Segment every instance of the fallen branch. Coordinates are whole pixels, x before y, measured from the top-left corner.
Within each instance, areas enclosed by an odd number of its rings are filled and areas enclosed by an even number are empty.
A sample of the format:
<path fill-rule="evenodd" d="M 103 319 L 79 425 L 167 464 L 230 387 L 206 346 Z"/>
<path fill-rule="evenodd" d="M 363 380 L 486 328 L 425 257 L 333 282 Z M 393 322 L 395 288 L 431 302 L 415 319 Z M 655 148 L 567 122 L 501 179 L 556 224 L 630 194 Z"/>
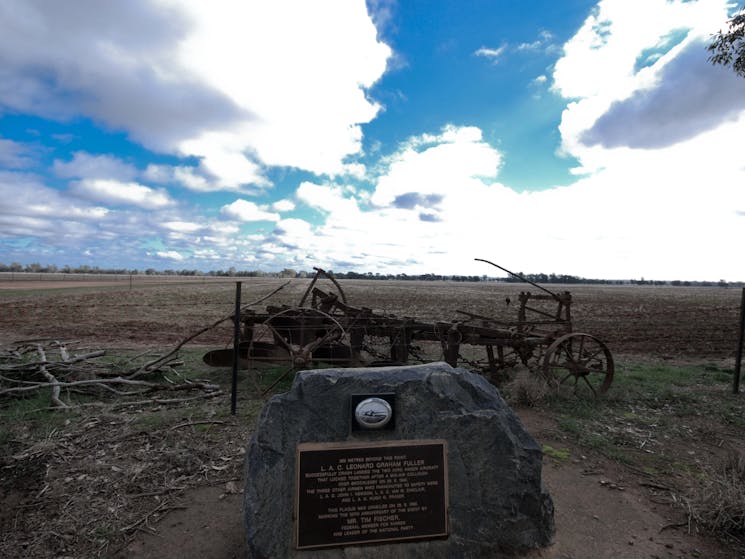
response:
<path fill-rule="evenodd" d="M 146 514 L 136 522 L 120 529 L 121 533 L 126 533 L 139 527 L 143 523 L 147 521 L 151 516 L 159 512 L 164 511 L 180 509 L 184 509 L 187 507 L 176 505 L 170 505 L 168 501 L 163 501 L 160 505 L 151 511 Z"/>
<path fill-rule="evenodd" d="M 224 393 L 220 390 L 209 393 L 186 398 L 174 399 L 161 399 L 155 398 L 155 399 L 126 402 L 120 402 L 116 403 L 111 406 L 112 409 L 128 406 L 138 406 L 152 404 L 163 405 L 183 403 L 201 399 L 211 398 L 222 394 Z"/>
<path fill-rule="evenodd" d="M 70 407 L 60 399 L 60 395 L 61 389 L 57 380 L 52 374 L 48 372 L 45 365 L 42 365 L 39 370 L 43 376 L 49 380 L 48 386 L 52 386 L 51 400 L 54 407 L 55 407 L 64 409 Z M 43 362 L 46 362 L 46 356 L 43 348 L 41 344 L 37 344 L 37 350 Z M 24 387 L 20 390 L 34 389 L 37 387 Z"/>
<path fill-rule="evenodd" d="M 166 385 L 153 382 L 135 380 L 119 377 L 108 379 L 100 379 L 64 382 L 57 381 L 50 375 L 52 381 L 44 383 L 36 383 L 30 386 L 16 387 L 0 390 L 0 396 L 13 393 L 22 393 L 40 389 L 50 388 L 59 395 L 60 388 L 68 388 L 80 386 L 102 386 L 110 384 L 120 384 L 130 386 L 136 386 L 145 387 L 153 391 L 161 390 L 166 391 L 175 391 L 195 389 L 202 389 L 210 391 L 215 391 L 220 389 L 219 385 L 212 384 L 204 382 L 192 382 L 174 385 Z M 63 402 L 63 407 L 68 407 Z"/>
<path fill-rule="evenodd" d="M 169 428 L 169 432 L 180 428 L 191 426 L 209 424 L 214 424 L 225 425 L 226 423 L 225 421 L 213 420 L 203 420 L 199 421 L 194 421 L 178 424 Z"/>

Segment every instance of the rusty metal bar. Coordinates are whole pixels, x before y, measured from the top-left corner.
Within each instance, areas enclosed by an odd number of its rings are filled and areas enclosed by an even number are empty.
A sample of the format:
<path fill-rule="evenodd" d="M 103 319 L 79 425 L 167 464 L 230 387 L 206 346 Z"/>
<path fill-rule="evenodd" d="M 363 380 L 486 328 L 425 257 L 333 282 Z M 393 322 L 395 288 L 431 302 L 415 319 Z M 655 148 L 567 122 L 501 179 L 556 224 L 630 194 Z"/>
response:
<path fill-rule="evenodd" d="M 745 336 L 745 287 L 742 291 L 741 302 L 740 315 L 739 330 L 735 369 L 733 380 L 733 393 L 735 394 L 739 393 L 739 389 L 741 372 L 742 355 L 743 345 L 743 339 Z"/>
<path fill-rule="evenodd" d="M 543 311 L 539 309 L 533 308 L 526 305 L 524 308 L 530 311 L 543 316 L 554 319 L 553 321 L 547 321 L 551 323 L 558 322 L 563 322 L 563 320 L 556 320 L 554 314 L 551 314 Z M 526 321 L 529 323 L 536 323 L 533 321 Z"/>
<path fill-rule="evenodd" d="M 231 396 L 231 414 L 236 415 L 237 391 L 237 378 L 240 355 L 240 342 L 241 324 L 240 317 L 241 295 L 241 288 L 242 282 L 236 282 L 234 321 L 234 345 L 233 354 L 232 373 Z"/>
<path fill-rule="evenodd" d="M 487 260 L 479 258 L 475 258 L 476 261 L 481 261 L 491 265 L 525 282 L 530 284 L 539 289 L 547 293 L 557 300 L 559 300 L 559 296 L 556 294 L 538 284 L 526 279 L 520 275 L 510 271 L 505 268 Z"/>

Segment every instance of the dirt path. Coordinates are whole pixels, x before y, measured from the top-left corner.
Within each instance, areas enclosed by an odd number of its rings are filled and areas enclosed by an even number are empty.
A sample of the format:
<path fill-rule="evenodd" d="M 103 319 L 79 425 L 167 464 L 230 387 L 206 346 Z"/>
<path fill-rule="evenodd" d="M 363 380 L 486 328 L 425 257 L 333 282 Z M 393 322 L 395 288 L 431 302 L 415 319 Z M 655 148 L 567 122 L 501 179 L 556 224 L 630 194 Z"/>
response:
<path fill-rule="evenodd" d="M 524 409 L 517 411 L 527 428 L 540 443 L 570 451 L 567 459 L 544 458 L 543 478 L 553 498 L 555 507 L 556 537 L 554 545 L 547 549 L 528 555 L 529 559 L 583 559 L 644 558 L 658 559 L 681 558 L 734 559 L 740 555 L 722 547 L 714 540 L 695 533 L 689 533 L 683 508 L 671 502 L 669 494 L 658 481 L 654 483 L 615 462 L 602 458 L 586 456 L 562 439 L 553 419 L 539 413 Z"/>
<path fill-rule="evenodd" d="M 670 503 L 665 490 L 648 483 L 640 476 L 618 464 L 601 458 L 586 456 L 563 441 L 551 418 L 531 410 L 521 409 L 518 413 L 529 431 L 540 443 L 570 451 L 566 459 L 546 457 L 544 461 L 543 478 L 554 500 L 556 525 L 555 543 L 551 547 L 528 554 L 524 559 L 600 559 L 623 558 L 675 559 L 734 559 L 742 555 L 721 547 L 716 541 L 688 531 L 682 508 Z M 225 495 L 221 487 L 207 487 L 185 493 L 182 504 L 185 508 L 173 511 L 156 525 L 157 534 L 141 534 L 118 554 L 116 558 L 152 559 L 170 557 L 181 559 L 229 559 L 246 557 L 242 523 L 241 494 Z"/>

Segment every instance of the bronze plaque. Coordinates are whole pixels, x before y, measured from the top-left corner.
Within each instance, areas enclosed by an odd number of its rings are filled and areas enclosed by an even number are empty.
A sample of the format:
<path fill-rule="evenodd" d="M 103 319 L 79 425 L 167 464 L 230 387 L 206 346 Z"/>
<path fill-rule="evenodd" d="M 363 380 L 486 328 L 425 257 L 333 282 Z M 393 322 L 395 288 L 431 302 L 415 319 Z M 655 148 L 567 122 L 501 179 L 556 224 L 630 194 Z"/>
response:
<path fill-rule="evenodd" d="M 448 533 L 448 501 L 447 444 L 445 440 L 413 440 L 377 443 L 304 443 L 297 446 L 295 511 L 296 547 L 302 549 L 343 546 L 354 544 L 446 537 Z"/>

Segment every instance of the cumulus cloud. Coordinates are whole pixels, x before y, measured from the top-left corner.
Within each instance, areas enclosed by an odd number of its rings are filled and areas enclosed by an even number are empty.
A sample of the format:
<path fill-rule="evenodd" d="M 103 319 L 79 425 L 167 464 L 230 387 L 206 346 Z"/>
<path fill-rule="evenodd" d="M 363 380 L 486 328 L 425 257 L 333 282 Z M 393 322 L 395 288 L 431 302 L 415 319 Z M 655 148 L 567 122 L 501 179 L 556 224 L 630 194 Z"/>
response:
<path fill-rule="evenodd" d="M 289 212 L 294 210 L 296 206 L 292 200 L 287 199 L 283 199 L 277 201 L 272 204 L 272 209 L 278 212 Z"/>
<path fill-rule="evenodd" d="M 242 182 L 247 176 L 233 174 L 231 178 L 224 174 L 220 177 L 212 174 L 203 163 L 197 166 L 173 165 L 164 165 L 148 164 L 142 175 L 145 180 L 156 183 L 181 186 L 191 191 L 205 193 L 223 191 L 232 191 L 247 194 L 257 194 L 263 190 L 255 186 L 247 186 Z M 264 178 L 258 175 L 251 181 L 255 185 L 264 185 L 268 184 Z"/>
<path fill-rule="evenodd" d="M 171 149 L 184 137 L 189 137 L 208 127 L 226 125 L 238 118 L 246 118 L 246 110 L 238 107 L 225 95 L 210 85 L 198 80 L 194 73 L 173 64 L 179 43 L 185 39 L 194 25 L 186 14 L 172 6 L 141 0 L 101 4 L 93 0 L 79 0 L 65 4 L 40 0 L 30 0 L 25 2 L 3 3 L 0 10 L 0 103 L 11 110 L 54 118 L 67 118 L 86 115 L 128 132 L 133 138 L 154 149 Z"/>
<path fill-rule="evenodd" d="M 69 161 L 54 160 L 53 171 L 59 178 L 112 179 L 123 181 L 133 180 L 138 174 L 137 168 L 112 155 L 100 154 L 99 155 L 78 151 L 73 154 L 73 159 Z"/>
<path fill-rule="evenodd" d="M 660 148 L 686 140 L 704 131 L 715 128 L 726 121 L 736 119 L 745 109 L 745 82 L 728 69 L 710 64 L 707 59 L 706 44 L 702 41 L 692 41 L 661 69 L 654 85 L 634 92 L 630 97 L 613 103 L 581 137 L 581 142 L 591 146 L 597 144 L 610 148 L 625 146 L 633 148 Z"/>
<path fill-rule="evenodd" d="M 454 197 L 479 177 L 495 178 L 501 163 L 501 154 L 482 140 L 482 131 L 474 127 L 464 127 L 446 126 L 439 135 L 427 135 L 411 138 L 404 144 L 404 148 L 388 159 L 388 167 L 384 175 L 379 178 L 370 202 L 378 206 L 395 206 L 408 209 L 419 207 L 429 208 L 439 203 L 446 196 Z"/>
<path fill-rule="evenodd" d="M 177 261 L 182 261 L 186 258 L 182 254 L 174 250 L 170 250 L 168 251 L 160 251 L 156 252 L 156 255 L 161 258 L 166 259 Z"/>
<path fill-rule="evenodd" d="M 366 97 L 365 90 L 374 84 L 385 70 L 390 48 L 377 40 L 377 32 L 367 13 L 365 3 L 342 1 L 321 5 L 309 3 L 275 2 L 262 4 L 220 3 L 221 10 L 197 1 L 188 7 L 193 18 L 200 25 L 184 44 L 182 54 L 191 68 L 224 91 L 240 106 L 250 107 L 260 118 L 240 124 L 237 131 L 245 145 L 254 149 L 259 159 L 266 164 L 298 167 L 318 173 L 343 173 L 343 158 L 360 150 L 361 130 L 359 125 L 370 121 L 381 108 Z M 271 52 L 271 58 L 260 56 L 259 52 Z M 197 141 L 192 145 L 195 151 L 200 147 Z"/>
<path fill-rule="evenodd" d="M 296 192 L 296 196 L 299 201 L 316 210 L 323 215 L 346 216 L 345 220 L 349 219 L 353 220 L 361 216 L 361 212 L 358 200 L 354 197 L 350 197 L 343 187 L 335 184 L 317 184 L 305 181 L 299 186 Z"/>
<path fill-rule="evenodd" d="M 0 138 L 0 168 L 9 169 L 22 169 L 32 166 L 35 162 L 35 150 L 29 146 L 22 143 L 11 140 Z"/>
<path fill-rule="evenodd" d="M 68 242 L 71 238 L 80 239 L 95 235 L 100 223 L 106 219 L 110 212 L 107 208 L 71 201 L 58 191 L 45 186 L 36 176 L 27 173 L 0 171 L 0 237 L 33 237 L 47 239 L 51 241 Z"/>
<path fill-rule="evenodd" d="M 135 182 L 126 182 L 104 179 L 86 179 L 72 183 L 70 192 L 82 198 L 116 205 L 121 204 L 137 206 L 146 209 L 159 209 L 171 206 L 175 203 L 165 190 L 153 189 Z"/>
<path fill-rule="evenodd" d="M 663 147 L 683 140 L 737 116 L 737 91 L 742 97 L 742 87 L 716 68 L 708 68 L 704 46 L 712 30 L 719 28 L 726 19 L 726 0 L 713 0 L 709 2 L 667 2 L 663 0 L 651 0 L 645 4 L 645 18 L 639 18 L 636 4 L 620 0 L 602 0 L 575 35 L 564 46 L 564 55 L 556 62 L 553 77 L 553 91 L 572 100 L 563 113 L 560 129 L 564 151 L 580 159 L 584 171 L 598 170 L 614 156 L 606 148 L 624 147 L 641 148 Z"/>
<path fill-rule="evenodd" d="M 184 221 L 168 221 L 163 223 L 163 227 L 172 231 L 180 233 L 193 233 L 202 229 L 204 227 L 201 225 L 196 223 Z"/>
<path fill-rule="evenodd" d="M 238 199 L 232 203 L 221 208 L 221 214 L 228 218 L 243 222 L 266 221 L 279 221 L 279 214 L 267 211 L 253 202 L 242 199 Z"/>
<path fill-rule="evenodd" d="M 202 168 L 215 177 L 214 184 L 229 190 L 244 184 L 269 185 L 263 170 L 268 164 L 295 167 L 318 173 L 345 173 L 345 157 L 361 152 L 361 125 L 375 117 L 381 107 L 367 97 L 367 91 L 384 73 L 392 49 L 380 42 L 363 0 L 339 0 L 321 4 L 285 1 L 260 3 L 220 0 L 208 4 L 198 0 L 138 0 L 102 4 L 93 0 L 57 3 L 41 0 L 0 4 L 0 108 L 49 118 L 68 119 L 83 115 L 127 133 L 132 139 L 156 151 L 200 159 Z M 182 177 L 186 187 L 205 190 L 206 185 L 194 177 Z"/>

